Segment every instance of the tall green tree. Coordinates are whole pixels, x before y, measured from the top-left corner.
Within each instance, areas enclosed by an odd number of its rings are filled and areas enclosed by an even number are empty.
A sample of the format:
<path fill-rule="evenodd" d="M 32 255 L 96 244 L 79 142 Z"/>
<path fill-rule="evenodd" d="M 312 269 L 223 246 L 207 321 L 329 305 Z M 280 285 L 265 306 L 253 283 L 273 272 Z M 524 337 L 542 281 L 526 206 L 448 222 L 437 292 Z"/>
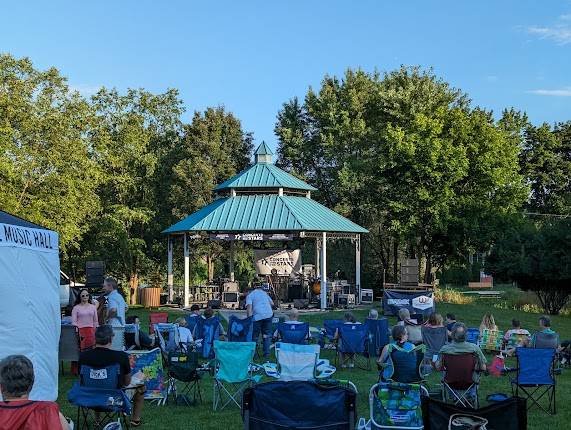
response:
<path fill-rule="evenodd" d="M 490 241 L 486 227 L 487 218 L 496 213 L 516 210 L 525 199 L 526 191 L 518 171 L 517 157 L 519 149 L 516 142 L 495 124 L 490 112 L 472 108 L 466 95 L 435 76 L 431 71 L 404 67 L 384 75 L 348 70 L 342 79 L 326 76 L 318 93 L 310 88 L 302 106 L 296 98 L 285 104 L 279 114 L 275 130 L 279 140 L 279 163 L 307 180 L 320 189 L 317 198 L 371 229 L 365 245 L 373 244 L 370 256 L 381 260 L 375 265 L 366 260 L 364 266 L 381 273 L 380 268 L 388 270 L 392 261 L 392 278 L 396 280 L 397 272 L 396 262 L 401 254 L 421 258 L 424 280 L 429 281 L 433 264 L 442 265 L 449 259 L 466 257 L 471 250 L 487 247 Z"/>
<path fill-rule="evenodd" d="M 159 241 L 163 240 L 160 235 L 160 218 L 156 216 L 159 208 L 165 205 L 165 201 L 159 198 L 159 187 L 163 180 L 164 171 L 159 168 L 160 162 L 180 140 L 182 104 L 175 89 L 161 94 L 152 94 L 143 90 L 128 90 L 126 94 L 121 94 L 116 90 L 101 89 L 91 100 L 97 115 L 98 124 L 91 136 L 95 150 L 95 158 L 104 173 L 102 182 L 98 190 L 102 206 L 101 212 L 91 226 L 89 234 L 84 244 L 85 258 L 98 258 L 107 262 L 108 271 L 128 280 L 130 288 L 130 302 L 135 303 L 140 274 L 154 272 L 157 262 L 153 257 L 153 249 Z"/>
<path fill-rule="evenodd" d="M 44 71 L 36 70 L 29 58 L 17 59 L 9 55 L 0 54 L 0 200 L 2 209 L 59 232 L 60 248 L 65 254 L 77 246 L 87 228 L 91 215 L 97 213 L 100 203 L 96 192 L 100 177 L 100 170 L 93 159 L 93 149 L 90 136 L 94 126 L 93 108 L 76 92 L 70 91 L 65 79 L 54 67 Z"/>

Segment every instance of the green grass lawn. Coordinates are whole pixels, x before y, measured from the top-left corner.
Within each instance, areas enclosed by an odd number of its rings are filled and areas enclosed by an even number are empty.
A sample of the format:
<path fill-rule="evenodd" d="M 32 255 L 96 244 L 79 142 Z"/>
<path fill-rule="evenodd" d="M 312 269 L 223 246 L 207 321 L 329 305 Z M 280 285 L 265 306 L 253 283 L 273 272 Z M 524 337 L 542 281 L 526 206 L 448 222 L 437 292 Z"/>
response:
<path fill-rule="evenodd" d="M 146 404 L 143 413 L 144 429 L 187 429 L 191 430 L 222 429 L 228 430 L 241 428 L 241 416 L 237 407 L 217 412 L 212 412 L 212 379 L 208 375 L 203 378 L 201 385 L 204 401 L 202 405 L 187 407 L 170 405 L 162 407 Z M 508 329 L 512 318 L 517 317 L 522 321 L 524 328 L 534 331 L 537 325 L 538 314 L 496 309 L 493 306 L 495 300 L 487 299 L 468 305 L 438 304 L 438 312 L 444 314 L 448 312 L 454 312 L 458 319 L 470 326 L 479 326 L 482 315 L 486 312 L 492 312 L 500 329 Z M 567 429 L 571 427 L 571 370 L 566 369 L 557 379 L 557 416 L 551 417 L 533 408 L 529 415 L 529 429 Z M 334 376 L 339 379 L 350 379 L 358 388 L 358 416 L 368 416 L 368 390 L 377 381 L 378 373 L 374 364 L 370 372 L 356 369 L 339 369 Z M 480 400 L 482 405 L 486 404 L 485 398 L 487 394 L 495 392 L 511 393 L 509 381 L 506 377 L 497 378 L 483 375 L 480 387 Z M 65 376 L 60 375 L 59 404 L 64 414 L 75 419 L 76 410 L 67 401 L 67 393 L 74 380 L 67 371 Z M 562 339 L 571 339 L 571 317 L 552 317 L 553 328 L 560 333 Z M 301 318 L 318 327 L 324 319 L 342 318 L 344 310 L 324 313 L 315 313 Z M 130 312 L 140 316 L 144 329 L 148 329 L 148 310 L 137 309 Z M 430 387 L 435 387 L 440 377 L 434 373 L 429 379 Z M 362 321 L 366 317 L 367 310 L 354 311 L 358 319 Z M 320 355 L 333 361 L 334 356 L 332 351 L 326 350 Z M 173 315 L 179 312 L 172 311 Z"/>

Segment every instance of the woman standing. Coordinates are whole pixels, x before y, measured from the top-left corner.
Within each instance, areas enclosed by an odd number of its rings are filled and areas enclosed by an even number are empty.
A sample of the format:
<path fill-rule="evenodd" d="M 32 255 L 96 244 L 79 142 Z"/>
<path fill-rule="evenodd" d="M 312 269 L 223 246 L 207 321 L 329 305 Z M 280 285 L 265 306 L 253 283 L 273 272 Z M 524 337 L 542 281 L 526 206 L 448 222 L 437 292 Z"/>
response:
<path fill-rule="evenodd" d="M 97 307 L 93 302 L 90 294 L 87 289 L 81 289 L 75 305 L 72 310 L 72 323 L 79 329 L 80 345 L 80 349 L 81 351 L 92 348 L 95 344 L 95 330 L 98 326 Z"/>

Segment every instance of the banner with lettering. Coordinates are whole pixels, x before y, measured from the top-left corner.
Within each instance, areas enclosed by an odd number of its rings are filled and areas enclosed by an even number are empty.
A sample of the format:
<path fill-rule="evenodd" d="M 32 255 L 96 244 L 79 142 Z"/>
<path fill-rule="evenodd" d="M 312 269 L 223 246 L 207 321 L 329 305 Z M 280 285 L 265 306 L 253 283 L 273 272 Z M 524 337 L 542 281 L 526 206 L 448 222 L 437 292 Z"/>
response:
<path fill-rule="evenodd" d="M 428 315 L 435 311 L 435 306 L 434 293 L 431 291 L 413 291 L 409 292 L 385 290 L 383 294 L 383 304 L 384 316 L 397 315 L 399 310 L 402 308 L 407 308 L 411 314 L 417 314 Z"/>
<path fill-rule="evenodd" d="M 254 250 L 255 256 L 255 260 L 256 273 L 259 275 L 272 275 L 272 269 L 275 269 L 278 275 L 289 275 L 293 273 L 299 273 L 301 269 L 301 255 L 299 249 L 293 250 L 281 250 L 272 249 L 268 250 Z"/>
<path fill-rule="evenodd" d="M 7 224 L 0 223 L 0 247 L 6 246 L 11 247 L 25 248 L 45 252 L 51 252 L 58 253 L 58 235 L 55 231 L 31 228 Z"/>

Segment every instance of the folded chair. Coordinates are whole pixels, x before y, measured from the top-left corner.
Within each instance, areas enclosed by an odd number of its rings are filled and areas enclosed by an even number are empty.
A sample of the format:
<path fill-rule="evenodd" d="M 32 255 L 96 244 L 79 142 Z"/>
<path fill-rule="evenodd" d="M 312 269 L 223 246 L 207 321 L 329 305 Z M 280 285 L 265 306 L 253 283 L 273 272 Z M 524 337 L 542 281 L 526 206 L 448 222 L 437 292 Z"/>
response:
<path fill-rule="evenodd" d="M 153 313 L 149 313 L 149 334 L 152 335 L 154 334 L 154 326 L 155 324 L 164 323 L 168 323 L 168 313 L 164 312 L 157 312 Z"/>
<path fill-rule="evenodd" d="M 367 328 L 368 336 L 367 345 L 367 349 L 369 356 L 374 358 L 379 356 L 385 345 L 389 343 L 388 326 L 388 321 L 386 318 L 376 319 L 371 319 L 367 318 L 364 323 Z"/>
<path fill-rule="evenodd" d="M 406 384 L 395 382 L 383 382 L 375 384 L 371 388 L 369 394 L 370 425 L 372 429 L 392 429 L 423 430 L 423 419 L 421 407 L 421 394 L 428 397 L 428 392 L 426 388 L 416 384 Z"/>
<path fill-rule="evenodd" d="M 533 406 L 536 406 L 545 412 L 552 415 L 556 414 L 556 406 L 555 387 L 556 383 L 555 376 L 556 350 L 552 348 L 517 348 L 515 354 L 517 359 L 516 376 L 511 380 L 512 386 L 512 391 L 516 396 L 523 395 L 528 399 L 528 410 Z M 540 400 L 545 397 L 547 401 L 547 406 Z"/>
<path fill-rule="evenodd" d="M 215 358 L 214 357 L 213 343 L 220 337 L 220 321 L 218 316 L 214 316 L 208 319 L 200 317 L 200 318 L 195 327 L 194 334 L 195 342 L 200 345 L 199 348 L 202 358 L 209 359 Z"/>
<path fill-rule="evenodd" d="M 275 347 L 275 352 L 278 365 L 279 380 L 284 381 L 306 381 L 315 378 L 316 374 L 316 367 L 319 359 L 320 349 L 319 345 L 305 345 L 293 344 L 282 342 L 276 342 Z"/>
<path fill-rule="evenodd" d="M 201 377 L 198 371 L 199 363 L 199 353 L 189 348 L 184 350 L 180 349 L 173 351 L 168 354 L 168 366 L 167 368 L 169 377 L 168 384 L 168 394 L 172 395 L 176 404 L 185 404 L 189 406 L 197 404 L 198 402 L 202 403 L 202 396 L 200 386 L 200 381 Z M 177 382 L 182 383 L 182 389 L 177 389 Z"/>
<path fill-rule="evenodd" d="M 478 359 L 476 355 L 472 353 L 465 353 L 463 354 L 441 354 L 442 366 L 443 373 L 442 384 L 443 397 L 444 401 L 450 401 L 454 404 L 468 408 L 478 409 L 479 405 L 478 393 L 479 383 L 479 373 L 477 370 Z"/>
<path fill-rule="evenodd" d="M 222 409 L 228 405 L 233 403 L 240 408 L 240 397 L 244 389 L 257 380 L 251 374 L 250 370 L 256 347 L 256 342 L 224 342 L 215 340 L 213 349 L 215 355 L 213 407 L 214 411 Z"/>
<path fill-rule="evenodd" d="M 78 330 L 76 326 L 70 325 L 62 325 L 59 341 L 59 351 L 58 358 L 61 363 L 62 376 L 64 373 L 64 362 L 66 361 L 77 362 L 79 358 L 80 348 L 80 343 Z M 75 369 L 75 374 L 78 374 Z"/>
<path fill-rule="evenodd" d="M 77 430 L 94 428 L 99 429 L 113 421 L 120 421 L 128 430 L 129 426 L 128 416 L 131 412 L 131 403 L 124 391 L 119 388 L 119 381 L 120 371 L 119 364 L 102 368 L 97 368 L 86 366 L 81 366 L 80 373 L 80 380 L 76 382 L 68 393 L 68 401 L 77 407 Z M 93 427 L 89 425 L 91 420 Z"/>
<path fill-rule="evenodd" d="M 306 344 L 309 336 L 309 323 L 306 322 L 298 324 L 291 324 L 283 322 L 278 324 L 277 332 L 278 330 L 279 337 L 282 342 L 292 344 Z"/>
<path fill-rule="evenodd" d="M 366 346 L 368 338 L 368 334 L 367 327 L 363 324 L 344 324 L 339 327 L 339 343 L 337 347 L 336 364 L 340 361 L 342 366 L 346 364 L 348 361 L 353 360 L 356 367 L 365 370 L 370 370 L 370 358 Z"/>
<path fill-rule="evenodd" d="M 388 357 L 383 369 L 380 374 L 380 382 L 385 381 L 390 381 L 408 384 L 413 383 L 424 383 L 428 372 L 424 370 L 425 345 L 419 345 L 409 350 L 402 348 L 395 344 L 390 344 L 388 348 Z"/>
<path fill-rule="evenodd" d="M 242 319 L 234 315 L 230 315 L 228 322 L 228 341 L 233 342 L 251 342 L 253 334 L 253 318 L 251 317 L 244 318 Z"/>
<path fill-rule="evenodd" d="M 311 381 L 273 381 L 253 386 L 245 390 L 242 399 L 242 415 L 245 430 L 273 430 L 296 429 L 329 430 L 354 430 L 356 420 L 356 393 L 353 389 L 336 384 L 322 384 Z"/>
<path fill-rule="evenodd" d="M 487 351 L 491 351 L 493 352 L 502 350 L 502 344 L 504 336 L 504 332 L 499 330 L 484 329 L 481 337 L 478 344 L 481 349 Z"/>

